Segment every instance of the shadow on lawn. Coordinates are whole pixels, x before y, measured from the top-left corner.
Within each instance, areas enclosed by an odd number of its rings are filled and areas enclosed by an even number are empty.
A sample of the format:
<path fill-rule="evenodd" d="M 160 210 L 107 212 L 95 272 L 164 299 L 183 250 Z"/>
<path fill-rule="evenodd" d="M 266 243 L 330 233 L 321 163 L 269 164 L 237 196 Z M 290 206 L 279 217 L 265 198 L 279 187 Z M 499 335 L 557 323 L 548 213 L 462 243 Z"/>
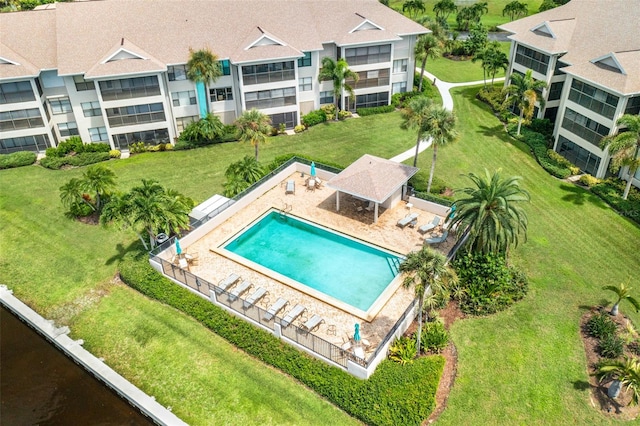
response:
<path fill-rule="evenodd" d="M 579 391 L 584 391 L 590 389 L 591 385 L 588 381 L 580 380 L 576 380 L 572 382 L 573 386 L 573 388 Z"/>
<path fill-rule="evenodd" d="M 144 252 L 142 244 L 139 240 L 135 240 L 126 247 L 122 243 L 116 244 L 116 249 L 117 253 L 110 257 L 106 260 L 105 265 L 111 265 L 115 263 L 119 263 L 123 260 L 125 255 L 130 252 L 138 252 L 136 253 Z"/>
<path fill-rule="evenodd" d="M 576 185 L 566 183 L 560 184 L 560 189 L 567 193 L 561 198 L 565 201 L 568 201 L 574 204 L 579 205 L 583 205 L 588 202 L 600 208 L 604 209 L 608 208 L 606 204 L 597 196 L 593 194 L 589 191 Z"/>

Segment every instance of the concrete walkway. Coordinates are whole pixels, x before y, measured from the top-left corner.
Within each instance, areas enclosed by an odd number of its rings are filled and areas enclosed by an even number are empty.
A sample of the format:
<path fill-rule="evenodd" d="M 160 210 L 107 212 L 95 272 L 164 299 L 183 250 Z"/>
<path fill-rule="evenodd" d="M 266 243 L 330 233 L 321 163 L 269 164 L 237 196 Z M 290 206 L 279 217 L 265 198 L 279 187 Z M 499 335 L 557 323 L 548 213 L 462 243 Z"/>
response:
<path fill-rule="evenodd" d="M 483 80 L 478 81 L 455 83 L 451 83 L 437 80 L 436 77 L 427 71 L 426 70 L 424 74 L 427 80 L 433 81 L 436 79 L 436 86 L 442 98 L 444 108 L 450 111 L 453 111 L 453 99 L 451 95 L 450 90 L 455 87 L 468 86 L 472 86 L 484 84 Z M 412 148 L 390 159 L 391 161 L 402 162 L 414 156 L 415 154 L 415 147 Z M 419 147 L 419 153 L 421 153 L 431 146 L 431 138 L 420 141 Z M 505 77 L 495 78 L 495 81 L 504 81 Z M 416 68 L 416 72 L 420 72 L 420 68 Z"/>

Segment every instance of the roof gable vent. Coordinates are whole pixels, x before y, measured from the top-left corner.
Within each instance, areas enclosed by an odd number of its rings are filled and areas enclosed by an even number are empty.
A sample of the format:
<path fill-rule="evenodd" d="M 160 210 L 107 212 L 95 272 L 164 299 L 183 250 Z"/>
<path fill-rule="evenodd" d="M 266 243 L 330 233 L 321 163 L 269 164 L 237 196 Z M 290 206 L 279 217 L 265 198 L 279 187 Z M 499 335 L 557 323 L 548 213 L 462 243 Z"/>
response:
<path fill-rule="evenodd" d="M 361 23 L 349 32 L 349 33 L 353 33 L 355 32 L 372 30 L 377 31 L 383 30 L 383 28 L 370 20 L 365 18 L 361 15 L 356 13 L 356 15 L 364 19 Z"/>
<path fill-rule="evenodd" d="M 124 48 L 120 48 L 101 63 L 106 63 L 121 60 L 132 59 L 143 60 L 148 59 L 138 54 Z"/>
<path fill-rule="evenodd" d="M 535 34 L 540 36 L 547 37 L 555 39 L 556 37 L 555 33 L 553 31 L 550 26 L 548 21 L 546 21 L 532 28 L 531 31 Z"/>
<path fill-rule="evenodd" d="M 590 61 L 590 62 L 602 68 L 603 68 L 626 75 L 626 72 L 616 57 L 614 53 L 610 53 L 597 58 Z"/>
<path fill-rule="evenodd" d="M 0 57 L 0 65 L 20 65 L 19 63 L 15 62 L 3 57 Z"/>

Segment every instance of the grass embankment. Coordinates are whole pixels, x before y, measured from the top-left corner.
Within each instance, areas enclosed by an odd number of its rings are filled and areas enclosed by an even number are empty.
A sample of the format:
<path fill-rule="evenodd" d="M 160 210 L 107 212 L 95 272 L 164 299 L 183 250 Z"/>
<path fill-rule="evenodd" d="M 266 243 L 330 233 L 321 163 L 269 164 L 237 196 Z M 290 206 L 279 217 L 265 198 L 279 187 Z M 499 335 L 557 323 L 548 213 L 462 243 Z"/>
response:
<path fill-rule="evenodd" d="M 481 61 L 472 62 L 470 59 L 462 61 L 454 60 L 442 57 L 434 59 L 428 59 L 426 66 L 426 70 L 436 76 L 439 80 L 452 83 L 465 82 L 482 81 L 484 77 L 481 65 Z M 510 42 L 500 42 L 501 49 L 508 57 L 510 45 Z M 505 73 L 501 71 L 496 74 L 495 78 L 504 77 Z M 486 76 L 487 80 L 487 84 L 491 84 L 491 76 Z"/>

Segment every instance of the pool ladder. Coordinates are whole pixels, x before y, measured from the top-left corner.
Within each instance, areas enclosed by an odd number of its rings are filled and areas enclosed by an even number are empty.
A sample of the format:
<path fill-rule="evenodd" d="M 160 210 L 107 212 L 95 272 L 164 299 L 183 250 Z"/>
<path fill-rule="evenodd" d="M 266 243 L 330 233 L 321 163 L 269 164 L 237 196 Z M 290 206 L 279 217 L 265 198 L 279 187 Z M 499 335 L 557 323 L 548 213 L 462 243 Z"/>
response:
<path fill-rule="evenodd" d="M 401 263 L 400 259 L 393 257 L 395 258 L 391 258 L 387 257 L 386 259 L 388 264 L 389 264 L 390 269 L 396 274 L 399 272 L 400 264 Z"/>
<path fill-rule="evenodd" d="M 284 204 L 283 208 L 279 211 L 280 213 L 280 217 L 282 218 L 286 218 L 286 214 L 292 211 L 292 204 L 284 203 Z"/>

